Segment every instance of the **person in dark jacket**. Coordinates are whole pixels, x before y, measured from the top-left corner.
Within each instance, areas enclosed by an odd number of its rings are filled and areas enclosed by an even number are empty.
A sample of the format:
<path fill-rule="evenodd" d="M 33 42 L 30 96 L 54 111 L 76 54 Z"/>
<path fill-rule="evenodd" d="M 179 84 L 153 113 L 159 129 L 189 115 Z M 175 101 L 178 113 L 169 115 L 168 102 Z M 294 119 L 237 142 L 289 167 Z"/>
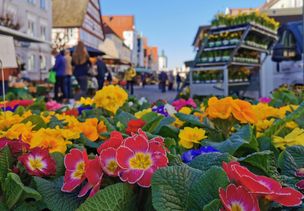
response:
<path fill-rule="evenodd" d="M 97 59 L 96 65 L 97 67 L 97 76 L 96 76 L 98 83 L 98 88 L 99 90 L 103 88 L 104 85 L 105 75 L 108 71 L 106 64 L 104 63 L 101 56 L 100 55 Z"/>
<path fill-rule="evenodd" d="M 87 50 L 83 42 L 79 41 L 77 46 L 76 47 L 72 57 L 72 63 L 74 67 L 74 75 L 80 87 L 80 92 L 76 94 L 75 95 L 75 99 L 78 100 L 82 97 L 86 97 L 88 89 L 88 75 L 89 69 L 91 66 L 91 64 Z"/>
<path fill-rule="evenodd" d="M 181 77 L 179 73 L 177 73 L 176 79 L 177 87 L 177 91 L 180 91 L 180 86 L 182 81 Z"/>
<path fill-rule="evenodd" d="M 53 69 L 56 73 L 56 80 L 54 88 L 54 99 L 57 101 L 59 101 L 59 88 L 63 94 L 62 98 L 66 98 L 65 87 L 64 83 L 65 81 L 65 74 L 66 64 L 64 56 L 55 49 L 52 52 L 52 54 L 55 58 L 55 64 L 53 68 Z"/>
<path fill-rule="evenodd" d="M 163 70 L 160 74 L 159 80 L 160 78 L 160 84 L 162 92 L 163 93 L 167 92 L 166 91 L 166 83 L 168 79 L 168 77 L 167 72 L 166 74 Z"/>

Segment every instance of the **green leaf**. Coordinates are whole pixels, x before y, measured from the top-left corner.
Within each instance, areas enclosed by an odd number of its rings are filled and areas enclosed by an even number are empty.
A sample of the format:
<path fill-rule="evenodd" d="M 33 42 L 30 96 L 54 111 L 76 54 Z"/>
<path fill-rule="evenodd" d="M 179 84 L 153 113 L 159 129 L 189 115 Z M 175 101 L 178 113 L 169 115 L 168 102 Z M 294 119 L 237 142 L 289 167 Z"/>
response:
<path fill-rule="evenodd" d="M 246 125 L 239 130 L 226 140 L 222 142 L 218 142 L 204 141 L 201 143 L 206 146 L 211 146 L 215 148 L 221 152 L 226 152 L 232 155 L 234 155 L 241 147 L 245 147 L 256 151 L 258 150 L 258 144 L 254 135 L 253 136 L 253 131 L 250 125 Z"/>
<path fill-rule="evenodd" d="M 170 125 L 171 126 L 163 126 L 160 130 L 158 134 L 159 135 L 165 138 L 173 138 L 177 140 L 178 139 L 179 129 Z"/>
<path fill-rule="evenodd" d="M 218 199 L 216 199 L 212 201 L 208 204 L 204 206 L 203 211 L 219 211 L 221 209 L 222 205 L 220 200 Z"/>
<path fill-rule="evenodd" d="M 79 206 L 81 204 L 82 200 L 77 197 L 78 192 L 76 191 L 72 193 L 65 193 L 61 191 L 61 188 L 63 184 L 63 177 L 58 178 L 53 181 L 51 181 L 41 178 L 37 177 L 33 177 L 36 184 L 37 189 L 42 196 L 44 201 L 47 206 L 48 209 L 53 210 L 68 211 L 72 211 L 76 210 Z"/>
<path fill-rule="evenodd" d="M 156 171 L 153 176 L 152 181 L 152 202 L 155 209 L 164 211 L 169 210 L 186 210 L 185 208 L 189 207 L 189 197 L 192 183 L 203 173 L 199 170 L 191 168 L 185 165 L 182 166 L 171 166 L 166 168 L 162 168 Z"/>
<path fill-rule="evenodd" d="M 218 190 L 222 187 L 226 187 L 229 183 L 228 177 L 227 176 L 223 169 L 218 167 L 211 167 L 206 173 L 200 176 L 195 183 L 192 184 L 192 186 L 189 199 L 190 209 L 191 210 L 202 210 L 203 207 L 208 204 L 219 196 Z"/>
<path fill-rule="evenodd" d="M 165 126 L 170 125 L 174 122 L 175 122 L 175 118 L 171 117 L 167 117 L 163 119 L 162 119 L 157 126 L 152 132 L 158 134 L 161 129 L 161 128 Z"/>
<path fill-rule="evenodd" d="M 128 122 L 133 119 L 137 119 L 131 114 L 123 111 L 120 111 L 114 118 L 115 123 L 117 124 L 119 122 L 123 124 L 125 126 L 127 126 Z"/>
<path fill-rule="evenodd" d="M 148 113 L 143 116 L 142 117 L 141 119 L 147 123 L 154 119 L 156 119 L 158 116 L 158 114 L 154 112 L 150 112 Z"/>
<path fill-rule="evenodd" d="M 272 151 L 261 151 L 263 152 L 258 152 L 254 153 L 242 158 L 239 158 L 238 161 L 241 162 L 248 164 L 253 167 L 257 168 L 262 171 L 264 175 L 277 179 L 279 178 L 279 174 L 277 170 L 274 154 Z"/>
<path fill-rule="evenodd" d="M 51 154 L 51 155 L 54 160 L 55 160 L 56 164 L 56 177 L 64 175 L 65 171 L 64 160 L 64 155 L 62 153 L 56 152 L 54 153 Z"/>
<path fill-rule="evenodd" d="M 104 123 L 106 127 L 108 132 L 111 132 L 116 130 L 116 129 L 110 122 L 106 117 L 102 116 L 100 116 L 99 119 L 104 122 Z"/>
<path fill-rule="evenodd" d="M 126 210 L 124 211 L 130 210 L 130 211 L 134 209 L 135 201 L 134 202 L 135 196 L 135 195 L 133 191 L 128 184 L 120 183 L 112 185 L 111 185 L 99 191 L 96 195 L 91 198 L 89 198 L 81 205 L 77 211 L 117 211 Z"/>
<path fill-rule="evenodd" d="M 48 123 L 48 127 L 52 128 L 56 128 L 58 126 L 59 128 L 63 128 L 68 124 L 61 120 L 58 120 L 58 118 L 54 116 L 52 116 L 50 122 Z"/>
<path fill-rule="evenodd" d="M 20 179 L 18 175 L 13 173 L 9 173 L 6 178 L 4 184 L 4 200 L 6 204 L 9 209 L 13 208 L 17 203 L 17 202 L 21 202 L 28 198 L 37 200 L 37 201 L 41 199 L 41 195 L 35 190 L 31 188 L 24 186 Z"/>
<path fill-rule="evenodd" d="M 11 167 L 13 161 L 12 156 L 10 150 L 8 146 L 6 146 L 1 150 L 0 151 L 0 185 L 2 186 L 4 182 L 8 172 Z"/>
<path fill-rule="evenodd" d="M 172 166 L 165 168 L 160 169 L 153 175 L 152 182 L 152 195 L 153 205 L 156 210 L 203 210 L 203 207 L 208 204 L 214 199 L 218 198 L 218 189 L 221 187 L 225 187 L 229 184 L 228 179 L 225 173 L 221 168 L 217 167 L 213 167 L 204 173 L 201 171 L 184 165 L 182 166 Z"/>
<path fill-rule="evenodd" d="M 223 162 L 228 162 L 234 159 L 233 158 L 233 157 L 227 153 L 206 153 L 199 156 L 192 160 L 189 164 L 189 166 L 193 168 L 198 169 L 204 172 L 205 171 L 209 170 L 210 168 L 214 166 L 218 166 L 221 167 Z"/>
<path fill-rule="evenodd" d="M 38 115 L 32 115 L 22 121 L 21 123 L 33 122 L 31 123 L 34 125 L 36 126 L 32 129 L 34 130 L 39 130 L 41 128 L 46 128 L 47 126 L 47 125 L 42 118 Z"/>
<path fill-rule="evenodd" d="M 149 131 L 147 132 L 153 133 L 160 123 L 164 118 L 163 116 L 157 116 L 156 118 L 151 120 L 152 121 L 147 122 L 145 126 L 142 129 L 145 131 Z"/>
<path fill-rule="evenodd" d="M 6 208 L 5 204 L 3 204 L 0 200 L 0 210 L 3 211 L 9 211 L 7 207 Z"/>
<path fill-rule="evenodd" d="M 297 169 L 302 168 L 304 167 L 304 147 L 302 146 L 293 146 L 285 149 L 280 155 L 278 161 L 279 168 L 281 169 L 281 174 L 288 176 L 294 177 L 297 170 Z"/>

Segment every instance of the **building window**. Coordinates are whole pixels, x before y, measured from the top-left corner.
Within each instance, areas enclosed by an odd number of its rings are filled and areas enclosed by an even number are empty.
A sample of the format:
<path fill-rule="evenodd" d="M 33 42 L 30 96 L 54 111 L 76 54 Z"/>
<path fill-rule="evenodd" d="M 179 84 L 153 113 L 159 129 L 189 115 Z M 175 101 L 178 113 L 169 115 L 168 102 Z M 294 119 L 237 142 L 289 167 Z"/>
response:
<path fill-rule="evenodd" d="M 46 40 L 46 27 L 45 26 L 41 26 L 40 28 L 40 32 L 41 38 L 42 40 Z"/>
<path fill-rule="evenodd" d="M 27 2 L 31 4 L 35 4 L 35 0 L 27 0 Z"/>
<path fill-rule="evenodd" d="M 42 55 L 40 55 L 40 70 L 46 70 L 46 57 Z"/>
<path fill-rule="evenodd" d="M 27 69 L 30 71 L 34 71 L 35 67 L 35 56 L 33 55 L 29 55 L 28 58 L 27 65 Z"/>
<path fill-rule="evenodd" d="M 29 35 L 34 36 L 35 34 L 35 25 L 34 21 L 30 20 L 28 20 L 28 27 L 27 31 Z"/>
<path fill-rule="evenodd" d="M 46 10 L 46 0 L 40 0 L 40 8 L 44 10 Z"/>

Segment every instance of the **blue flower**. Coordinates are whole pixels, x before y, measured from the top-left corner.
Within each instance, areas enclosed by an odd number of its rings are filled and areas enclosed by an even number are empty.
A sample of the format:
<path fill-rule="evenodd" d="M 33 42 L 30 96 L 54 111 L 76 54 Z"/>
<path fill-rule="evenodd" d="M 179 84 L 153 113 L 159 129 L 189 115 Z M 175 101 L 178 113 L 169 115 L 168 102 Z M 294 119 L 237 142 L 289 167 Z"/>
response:
<path fill-rule="evenodd" d="M 184 163 L 188 163 L 192 161 L 194 158 L 202 154 L 208 153 L 219 152 L 219 151 L 214 148 L 210 146 L 202 146 L 201 148 L 197 149 L 190 150 L 183 153 L 182 156 L 182 160 Z"/>
<path fill-rule="evenodd" d="M 94 108 L 90 106 L 83 106 L 85 107 L 81 106 L 79 107 L 78 108 L 78 112 L 80 116 L 84 110 L 85 111 L 91 110 Z"/>
<path fill-rule="evenodd" d="M 152 109 L 153 112 L 160 114 L 166 117 L 170 116 L 169 115 L 167 111 L 168 110 L 166 110 L 164 105 L 159 105 L 161 106 L 154 106 Z"/>

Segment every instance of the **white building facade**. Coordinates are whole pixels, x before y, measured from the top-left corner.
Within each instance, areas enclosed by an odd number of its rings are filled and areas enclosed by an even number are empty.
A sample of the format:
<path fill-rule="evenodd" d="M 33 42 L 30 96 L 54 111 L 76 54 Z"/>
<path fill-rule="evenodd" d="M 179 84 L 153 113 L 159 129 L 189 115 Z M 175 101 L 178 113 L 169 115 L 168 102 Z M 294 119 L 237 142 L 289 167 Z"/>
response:
<path fill-rule="evenodd" d="M 15 41 L 16 52 L 18 60 L 21 64 L 25 64 L 25 70 L 27 71 L 27 75 L 33 80 L 42 80 L 46 78 L 48 74 L 48 71 L 51 67 L 51 40 L 52 18 L 52 0 L 0 0 L 0 19 L 7 18 L 11 19 L 11 25 L 7 27 L 25 34 L 33 38 L 43 41 L 45 43 L 32 43 Z"/>
<path fill-rule="evenodd" d="M 166 56 L 164 51 L 162 51 L 162 52 L 158 59 L 158 62 L 159 68 L 157 69 L 162 70 L 167 70 L 168 68 L 168 60 L 167 56 Z"/>
<path fill-rule="evenodd" d="M 272 3 L 272 6 L 271 4 L 271 9 L 275 9 L 290 8 L 295 8 L 302 7 L 303 4 L 303 0 L 281 0 L 275 1 L 271 0 L 267 0 L 267 3 Z M 271 2 L 275 2 L 273 3 Z"/>

